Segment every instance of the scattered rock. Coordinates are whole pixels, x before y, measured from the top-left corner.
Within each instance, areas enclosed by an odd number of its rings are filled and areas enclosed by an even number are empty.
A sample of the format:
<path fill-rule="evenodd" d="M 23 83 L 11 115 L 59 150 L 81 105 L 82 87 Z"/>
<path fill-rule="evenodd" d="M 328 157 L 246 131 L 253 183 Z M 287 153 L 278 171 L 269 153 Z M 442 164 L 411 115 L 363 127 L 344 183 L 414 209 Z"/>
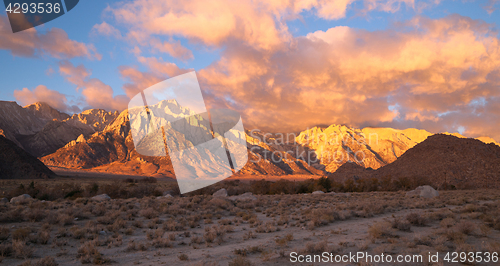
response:
<path fill-rule="evenodd" d="M 0 203 L 7 203 L 10 201 L 6 198 L 1 198 L 0 201 Z"/>
<path fill-rule="evenodd" d="M 11 198 L 10 203 L 13 204 L 17 204 L 24 203 L 28 201 L 33 198 L 31 196 L 27 194 L 25 194 L 15 197 Z"/>
<path fill-rule="evenodd" d="M 166 194 L 168 195 L 160 196 L 156 197 L 156 199 L 169 198 L 173 198 L 173 196 L 169 194 Z"/>
<path fill-rule="evenodd" d="M 163 196 L 167 196 L 168 195 L 173 196 L 173 191 L 170 190 L 168 191 L 163 192 Z"/>
<path fill-rule="evenodd" d="M 324 192 L 322 191 L 316 191 L 312 192 L 312 194 L 324 194 Z"/>
<path fill-rule="evenodd" d="M 213 194 L 213 197 L 226 197 L 228 196 L 227 191 L 225 188 L 223 188 L 219 190 Z"/>
<path fill-rule="evenodd" d="M 408 197 L 419 196 L 425 198 L 433 198 L 439 196 L 439 192 L 430 186 L 426 185 L 422 186 L 417 187 L 415 190 L 414 190 L 407 192 L 406 195 Z"/>
<path fill-rule="evenodd" d="M 257 197 L 252 194 L 251 192 L 249 192 L 236 196 L 232 196 L 227 199 L 229 199 L 233 201 L 252 201 L 257 200 Z"/>
<path fill-rule="evenodd" d="M 109 201 L 111 198 L 106 194 L 100 194 L 102 195 L 98 195 L 91 198 L 91 200 L 98 201 Z"/>

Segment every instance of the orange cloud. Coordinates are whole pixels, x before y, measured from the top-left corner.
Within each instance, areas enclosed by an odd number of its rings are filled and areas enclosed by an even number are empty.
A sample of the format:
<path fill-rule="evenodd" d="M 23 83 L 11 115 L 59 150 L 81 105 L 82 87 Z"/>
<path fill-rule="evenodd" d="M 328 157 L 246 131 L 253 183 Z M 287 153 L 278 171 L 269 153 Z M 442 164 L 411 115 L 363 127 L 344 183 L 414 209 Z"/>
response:
<path fill-rule="evenodd" d="M 457 131 L 461 126 L 465 129 L 464 133 L 470 136 L 488 135 L 500 140 L 500 125 L 491 121 L 498 121 L 498 112 L 500 76 L 500 44 L 492 25 L 457 15 L 435 20 L 418 17 L 402 25 L 383 31 L 370 32 L 342 26 L 316 32 L 291 40 L 292 45 L 270 53 L 237 44 L 227 48 L 219 61 L 200 71 L 199 75 L 212 106 L 227 106 L 243 113 L 246 126 L 272 130 L 297 131 L 315 125 L 339 123 L 355 126 L 368 126 L 389 125 L 395 127 L 421 127 L 436 131 Z"/>
<path fill-rule="evenodd" d="M 169 36 L 182 36 L 194 42 L 200 42 L 209 46 L 221 46 L 235 41 L 244 43 L 258 50 L 273 50 L 283 48 L 292 38 L 285 21 L 300 18 L 302 11 L 314 12 L 316 16 L 324 19 L 333 20 L 344 18 L 354 0 L 282 0 L 278 1 L 256 0 L 245 0 L 239 1 L 225 0 L 207 1 L 194 0 L 180 1 L 135 0 L 121 3 L 107 9 L 117 21 L 129 27 L 128 37 L 140 42 L 147 42 L 154 36 L 162 35 Z M 401 2 L 413 8 L 414 4 L 413 0 L 363 0 L 366 11 L 377 10 L 388 12 L 396 12 L 401 6 Z"/>
<path fill-rule="evenodd" d="M 49 55 L 58 59 L 68 59 L 76 57 L 83 57 L 100 60 L 102 56 L 98 53 L 93 45 L 82 43 L 69 39 L 67 34 L 63 29 L 53 28 L 49 30 L 44 34 L 37 33 L 37 29 L 33 28 L 13 34 L 11 30 L 9 22 L 7 17 L 0 16 L 0 49 L 9 50 L 13 55 L 29 57 L 44 55 Z"/>
<path fill-rule="evenodd" d="M 128 104 L 129 98 L 124 95 L 119 95 L 115 96 L 112 88 L 104 83 L 100 80 L 95 78 L 90 78 L 91 73 L 83 65 L 75 66 L 70 62 L 66 61 L 62 61 L 59 65 L 59 72 L 70 82 L 77 85 L 85 99 L 87 105 L 92 108 L 99 108 L 109 110 L 124 110 Z"/>
<path fill-rule="evenodd" d="M 176 64 L 168 62 L 164 62 L 162 58 L 148 57 L 139 56 L 140 52 L 136 53 L 138 61 L 148 68 L 147 72 L 140 71 L 133 67 L 125 66 L 120 67 L 120 73 L 123 78 L 129 81 L 128 83 L 124 84 L 123 88 L 128 97 L 132 97 L 143 90 L 166 79 L 192 71 L 192 69 L 181 69 Z"/>
<path fill-rule="evenodd" d="M 113 26 L 105 22 L 102 22 L 104 23 L 94 25 L 91 32 L 93 33 L 91 34 L 97 34 L 106 36 L 111 37 L 118 38 L 118 39 L 122 37 L 120 31 Z"/>

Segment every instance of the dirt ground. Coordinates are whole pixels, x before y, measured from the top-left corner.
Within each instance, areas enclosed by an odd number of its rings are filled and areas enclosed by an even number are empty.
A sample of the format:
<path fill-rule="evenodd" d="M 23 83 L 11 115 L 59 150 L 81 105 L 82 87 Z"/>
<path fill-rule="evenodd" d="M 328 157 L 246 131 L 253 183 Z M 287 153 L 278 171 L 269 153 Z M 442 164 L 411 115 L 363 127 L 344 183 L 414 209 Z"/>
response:
<path fill-rule="evenodd" d="M 418 263 L 342 262 L 329 262 L 334 265 L 500 265 L 491 255 L 500 251 L 500 191 L 492 190 L 471 191 L 441 191 L 439 197 L 428 199 L 406 197 L 404 192 L 337 193 L 289 195 L 256 195 L 256 200 L 238 201 L 210 196 L 144 198 L 140 199 L 115 199 L 99 202 L 83 198 L 50 202 L 30 200 L 17 204 L 5 203 L 0 205 L 0 260 L 2 265 L 73 265 L 88 264 L 151 265 L 285 265 L 291 264 L 321 265 L 325 262 L 291 262 L 300 255 L 322 255 L 325 251 L 333 256 L 359 252 L 365 252 L 371 255 L 391 255 L 395 260 L 397 255 L 422 255 L 423 261 Z M 443 260 L 448 253 L 474 252 L 474 263 L 448 263 Z M 429 252 L 439 255 L 439 263 L 428 263 Z M 490 262 L 486 262 L 485 252 L 489 252 Z"/>

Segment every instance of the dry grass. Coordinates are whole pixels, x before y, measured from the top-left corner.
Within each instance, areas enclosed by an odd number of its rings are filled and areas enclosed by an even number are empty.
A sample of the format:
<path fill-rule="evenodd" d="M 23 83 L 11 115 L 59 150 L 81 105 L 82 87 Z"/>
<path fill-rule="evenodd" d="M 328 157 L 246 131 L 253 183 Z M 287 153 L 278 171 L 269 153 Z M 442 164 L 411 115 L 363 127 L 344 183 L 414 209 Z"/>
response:
<path fill-rule="evenodd" d="M 42 202 L 36 200 L 17 206 L 6 204 L 0 207 L 0 257 L 6 265 L 35 265 L 39 260 L 34 259 L 50 255 L 56 259 L 60 258 L 66 261 L 77 258 L 80 262 L 97 264 L 110 263 L 112 259 L 120 263 L 124 262 L 123 251 L 139 256 L 150 256 L 174 265 L 180 263 L 179 254 L 186 254 L 190 259 L 183 263 L 197 265 L 210 265 L 215 259 L 204 255 L 218 252 L 229 256 L 215 261 L 223 265 L 247 265 L 242 263 L 251 262 L 255 265 L 284 264 L 290 251 L 299 251 L 309 254 L 318 254 L 322 252 L 379 251 L 394 253 L 406 252 L 419 254 L 428 250 L 444 252 L 473 247 L 478 251 L 498 250 L 500 222 L 500 191 L 443 191 L 438 199 L 407 198 L 400 192 L 356 193 L 349 195 L 264 195 L 251 202 L 235 202 L 203 195 L 169 198 L 116 199 L 102 203 L 89 201 L 84 198 Z M 351 237 L 351 224 L 356 226 L 357 231 L 367 235 Z M 30 215 L 31 210 L 40 210 L 35 213 Z"/>

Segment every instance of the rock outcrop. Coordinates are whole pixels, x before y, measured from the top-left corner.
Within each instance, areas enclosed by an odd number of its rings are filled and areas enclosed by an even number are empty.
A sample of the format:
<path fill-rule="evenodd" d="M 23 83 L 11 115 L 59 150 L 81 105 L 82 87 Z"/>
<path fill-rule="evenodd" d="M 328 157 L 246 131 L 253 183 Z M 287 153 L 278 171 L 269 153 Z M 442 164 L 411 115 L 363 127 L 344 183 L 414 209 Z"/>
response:
<path fill-rule="evenodd" d="M 32 198 L 31 196 L 27 194 L 24 194 L 19 196 L 11 198 L 10 203 L 13 204 L 23 204 L 31 200 Z"/>
<path fill-rule="evenodd" d="M 100 195 L 96 195 L 98 196 L 91 197 L 91 200 L 100 202 L 104 201 L 108 201 L 112 199 L 106 194 L 102 194 Z"/>
<path fill-rule="evenodd" d="M 420 186 L 415 189 L 416 190 L 408 191 L 406 194 L 407 197 L 420 196 L 418 197 L 427 198 L 432 198 L 437 197 L 439 196 L 439 192 L 430 186 L 428 185 L 423 185 L 425 186 Z"/>
<path fill-rule="evenodd" d="M 78 114 L 74 114 L 69 120 L 79 121 L 80 123 L 91 126 L 95 131 L 102 131 L 110 124 L 119 116 L 119 111 L 112 112 L 108 112 L 102 109 L 90 109 Z"/>
<path fill-rule="evenodd" d="M 213 192 L 213 197 L 226 197 L 228 196 L 227 191 L 225 188 L 223 188 L 219 190 L 214 193 Z"/>

